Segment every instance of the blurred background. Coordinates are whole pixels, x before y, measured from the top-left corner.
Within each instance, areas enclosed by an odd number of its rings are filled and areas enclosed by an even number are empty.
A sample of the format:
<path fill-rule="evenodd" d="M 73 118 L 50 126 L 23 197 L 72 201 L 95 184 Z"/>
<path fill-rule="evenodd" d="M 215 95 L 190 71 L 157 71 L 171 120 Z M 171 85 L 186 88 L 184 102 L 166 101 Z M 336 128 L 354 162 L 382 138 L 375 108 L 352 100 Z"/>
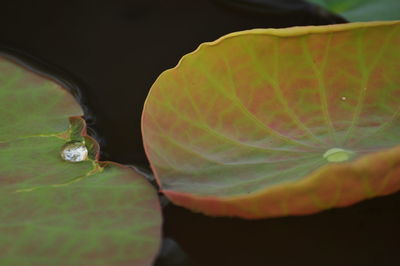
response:
<path fill-rule="evenodd" d="M 0 12 L 0 50 L 14 54 L 56 78 L 67 83 L 77 96 L 85 108 L 86 115 L 91 131 L 100 141 L 102 150 L 101 159 L 137 166 L 146 171 L 148 163 L 143 150 L 140 128 L 140 117 L 145 98 L 152 84 L 161 72 L 176 65 L 183 55 L 192 51 L 202 42 L 212 41 L 230 32 L 256 28 L 278 28 L 294 26 L 346 23 L 345 19 L 308 2 L 299 0 L 133 0 L 30 1 L 2 1 Z M 400 193 L 393 195 L 366 201 L 345 209 L 335 209 L 311 216 L 282 218 L 254 221 L 226 218 L 213 218 L 194 213 L 172 205 L 164 200 L 164 242 L 155 266 L 171 265 L 266 266 L 306 265 L 343 266 L 373 266 L 400 265 L 399 247 L 400 231 Z"/>

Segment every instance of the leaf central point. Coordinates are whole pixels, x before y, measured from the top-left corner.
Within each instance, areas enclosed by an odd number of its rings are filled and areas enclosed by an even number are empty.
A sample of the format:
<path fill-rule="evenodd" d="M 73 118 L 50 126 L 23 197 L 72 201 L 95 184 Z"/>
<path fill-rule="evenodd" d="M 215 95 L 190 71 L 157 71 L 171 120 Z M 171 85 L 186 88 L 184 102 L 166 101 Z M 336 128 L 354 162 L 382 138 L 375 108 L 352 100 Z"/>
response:
<path fill-rule="evenodd" d="M 341 162 L 349 160 L 350 158 L 354 153 L 351 151 L 346 150 L 338 148 L 334 148 L 327 150 L 323 155 L 323 157 L 329 162 Z"/>
<path fill-rule="evenodd" d="M 88 157 L 88 151 L 84 143 L 80 142 L 71 142 L 73 143 L 68 143 L 63 147 L 61 152 L 61 156 L 65 161 L 74 162 L 80 162 L 86 160 Z"/>

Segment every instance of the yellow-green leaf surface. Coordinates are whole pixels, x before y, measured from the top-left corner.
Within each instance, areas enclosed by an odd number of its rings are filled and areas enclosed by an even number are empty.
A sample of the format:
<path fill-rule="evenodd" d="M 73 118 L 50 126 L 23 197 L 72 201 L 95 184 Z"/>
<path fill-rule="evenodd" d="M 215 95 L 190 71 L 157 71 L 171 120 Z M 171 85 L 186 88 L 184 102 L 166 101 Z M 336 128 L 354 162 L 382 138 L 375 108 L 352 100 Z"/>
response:
<path fill-rule="evenodd" d="M 178 66 L 162 73 L 152 87 L 145 104 L 142 120 L 144 145 L 154 172 L 163 192 L 176 204 L 211 215 L 256 218 L 313 213 L 332 207 L 346 206 L 367 198 L 392 193 L 400 189 L 400 101 L 400 22 L 375 22 L 324 26 L 295 27 L 284 29 L 259 29 L 233 33 L 214 42 L 202 44 L 195 52 L 183 57 Z"/>
<path fill-rule="evenodd" d="M 111 162 L 98 162 L 98 143 L 86 135 L 86 125 L 81 116 L 81 108 L 70 94 L 55 82 L 13 62 L 10 58 L 4 56 L 0 58 L 0 266 L 49 265 L 108 265 L 151 265 L 159 247 L 160 237 L 161 216 L 157 194 L 144 178 L 130 169 Z M 60 154 L 67 143 L 82 143 L 88 151 L 88 158 L 80 162 L 71 162 L 63 160 Z"/>
<path fill-rule="evenodd" d="M 400 19 L 400 0 L 309 0 L 309 1 L 319 5 L 331 11 L 339 14 L 351 21 L 365 21 L 388 20 L 396 20 Z"/>

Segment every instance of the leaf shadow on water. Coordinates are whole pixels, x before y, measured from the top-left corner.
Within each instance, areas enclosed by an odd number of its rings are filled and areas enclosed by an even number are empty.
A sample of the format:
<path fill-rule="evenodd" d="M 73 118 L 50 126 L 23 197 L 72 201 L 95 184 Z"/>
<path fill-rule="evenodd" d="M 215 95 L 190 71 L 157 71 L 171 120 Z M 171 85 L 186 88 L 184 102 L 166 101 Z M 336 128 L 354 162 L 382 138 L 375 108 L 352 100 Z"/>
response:
<path fill-rule="evenodd" d="M 174 239 L 188 256 L 199 265 L 254 265 L 261 266 L 266 265 L 293 266 L 297 265 L 352 266 L 398 265 L 399 261 L 397 254 L 400 216 L 397 210 L 400 203 L 400 193 L 360 203 L 353 206 L 341 209 L 334 209 L 310 216 L 288 217 L 251 221 L 234 218 L 214 218 L 189 212 L 171 204 L 164 208 L 164 217 L 172 217 L 164 222 L 164 231 L 166 236 Z"/>

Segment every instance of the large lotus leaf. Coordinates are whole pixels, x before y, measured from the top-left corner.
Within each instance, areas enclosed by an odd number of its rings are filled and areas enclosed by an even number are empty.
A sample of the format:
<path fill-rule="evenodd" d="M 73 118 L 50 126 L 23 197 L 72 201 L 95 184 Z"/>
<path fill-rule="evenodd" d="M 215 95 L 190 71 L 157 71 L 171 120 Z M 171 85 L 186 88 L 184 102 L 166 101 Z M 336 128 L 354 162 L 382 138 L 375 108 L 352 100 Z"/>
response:
<path fill-rule="evenodd" d="M 385 20 L 396 20 L 400 19 L 400 0 L 308 0 L 311 2 L 315 3 L 332 11 L 341 15 L 351 21 L 362 21 Z"/>
<path fill-rule="evenodd" d="M 161 217 L 157 195 L 151 185 L 142 177 L 130 169 L 114 163 L 98 162 L 98 144 L 91 138 L 86 135 L 86 126 L 82 118 L 68 116 L 81 114 L 81 109 L 70 94 L 54 82 L 14 63 L 5 57 L 0 57 L 0 99 L 1 105 L 0 118 L 0 265 L 131 265 L 150 265 L 159 248 Z M 88 150 L 88 158 L 80 162 L 71 162 L 63 160 L 60 154 L 65 143 L 83 143 Z"/>
<path fill-rule="evenodd" d="M 202 44 L 195 52 L 183 57 L 178 66 L 162 73 L 152 87 L 145 104 L 142 120 L 143 137 L 146 151 L 154 172 L 163 192 L 175 203 L 211 215 L 222 215 L 255 218 L 313 213 L 327 208 L 350 205 L 363 199 L 394 192 L 400 189 L 400 45 L 399 22 L 373 22 L 325 26 L 296 27 L 284 29 L 258 29 L 230 34 L 214 42 Z"/>

